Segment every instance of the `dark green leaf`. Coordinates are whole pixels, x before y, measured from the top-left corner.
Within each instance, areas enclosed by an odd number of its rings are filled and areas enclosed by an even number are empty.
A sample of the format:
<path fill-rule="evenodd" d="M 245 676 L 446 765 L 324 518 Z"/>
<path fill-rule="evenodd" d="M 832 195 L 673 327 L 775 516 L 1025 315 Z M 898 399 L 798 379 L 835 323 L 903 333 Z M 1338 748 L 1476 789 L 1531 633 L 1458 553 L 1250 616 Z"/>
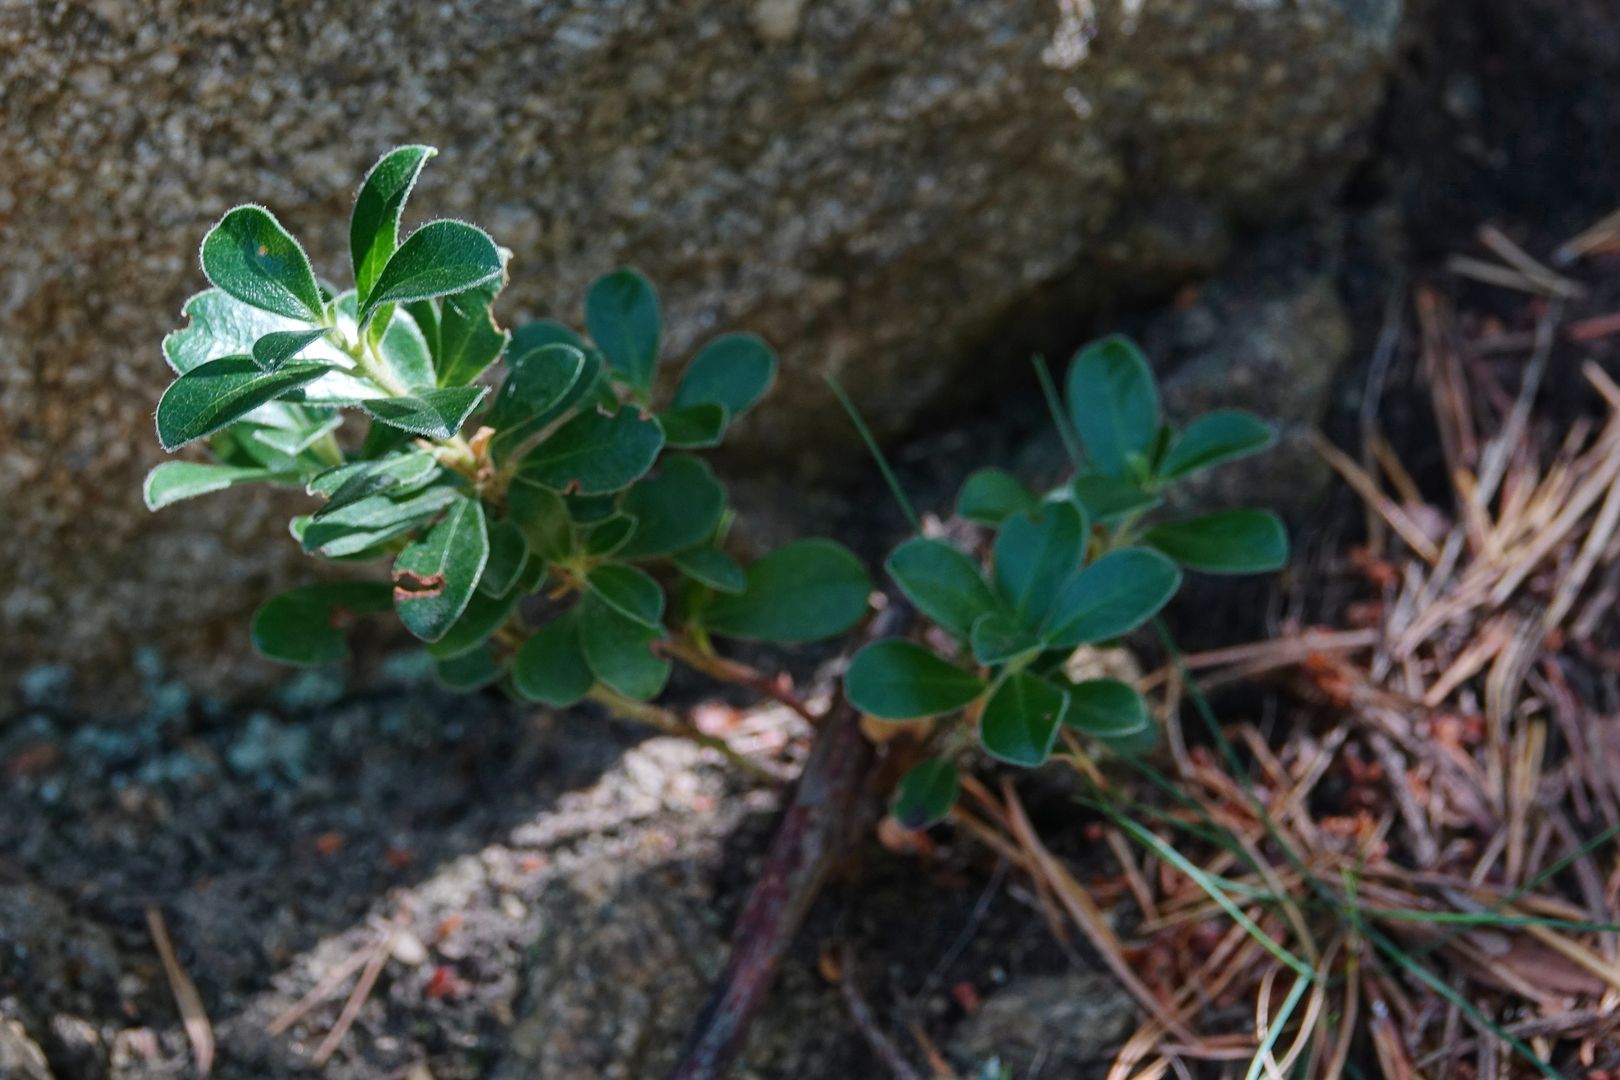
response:
<path fill-rule="evenodd" d="M 620 371 L 633 386 L 644 392 L 650 387 L 659 354 L 662 324 L 658 299 L 652 286 L 638 271 L 623 267 L 599 278 L 588 289 L 585 307 L 587 328 L 611 366 Z"/>
<path fill-rule="evenodd" d="M 1194 421 L 1172 443 L 1158 470 L 1161 480 L 1174 480 L 1211 467 L 1265 450 L 1275 442 L 1276 434 L 1272 427 L 1249 413 L 1237 410 L 1224 410 L 1210 413 Z"/>
<path fill-rule="evenodd" d="M 709 448 L 720 444 L 729 420 L 726 410 L 718 404 L 697 404 L 667 411 L 659 415 L 658 420 L 664 432 L 667 445 L 678 448 Z"/>
<path fill-rule="evenodd" d="M 955 510 L 957 517 L 997 527 L 1008 517 L 1014 514 L 1026 514 L 1035 511 L 1038 500 L 1015 476 L 1001 469 L 983 468 L 971 473 L 964 482 L 958 494 Z"/>
<path fill-rule="evenodd" d="M 735 418 L 758 402 L 769 389 L 777 371 L 777 359 L 767 342 L 753 334 L 733 333 L 720 336 L 709 343 L 699 352 L 685 372 L 675 393 L 674 404 L 678 409 L 709 402 L 721 406 L 729 418 Z"/>
<path fill-rule="evenodd" d="M 1107 477 L 1097 473 L 1083 472 L 1073 477 L 1069 493 L 1094 522 L 1110 524 L 1132 515 L 1142 513 L 1158 505 L 1160 501 L 1159 497 L 1144 490 L 1133 481 Z"/>
<path fill-rule="evenodd" d="M 328 332 L 325 328 L 319 327 L 307 330 L 274 331 L 266 334 L 253 343 L 251 355 L 256 365 L 265 371 L 274 371 L 306 349 L 310 345 Z"/>
<path fill-rule="evenodd" d="M 585 354 L 575 346 L 554 343 L 526 348 L 514 347 L 507 363 L 508 373 L 494 404 L 489 423 L 503 434 L 513 425 L 534 422 L 539 425 L 551 422 L 581 397 L 585 388 L 582 383 L 591 369 Z M 530 426 L 529 431 L 539 431 L 539 426 Z"/>
<path fill-rule="evenodd" d="M 724 593 L 741 594 L 746 587 L 746 575 L 742 567 L 726 553 L 718 549 L 709 547 L 697 547 L 673 554 L 670 559 L 682 573 L 703 585 Z"/>
<path fill-rule="evenodd" d="M 1144 463 L 1159 429 L 1160 407 L 1157 388 L 1151 368 L 1137 347 L 1125 337 L 1113 336 L 1086 346 L 1077 353 L 1068 375 L 1067 396 L 1071 417 L 1094 467 L 1104 475 L 1115 479 L 1129 477 L 1133 456 Z"/>
<path fill-rule="evenodd" d="M 527 323 L 517 329 L 513 334 L 511 352 L 516 354 L 553 344 L 565 344 L 586 353 L 592 351 L 583 337 L 566 325 L 556 321 L 543 319 Z"/>
<path fill-rule="evenodd" d="M 957 767 L 953 762 L 942 758 L 931 758 L 918 763 L 903 776 L 898 785 L 891 812 L 902 827 L 914 831 L 927 828 L 945 819 L 956 802 L 959 784 Z"/>
<path fill-rule="evenodd" d="M 502 596 L 509 592 L 522 574 L 529 560 L 529 548 L 522 530 L 508 518 L 490 523 L 488 529 L 490 545 L 490 553 L 478 586 L 480 591 L 490 596 Z"/>
<path fill-rule="evenodd" d="M 961 640 L 967 640 L 978 617 L 1001 606 L 984 581 L 979 565 L 945 540 L 917 538 L 906 542 L 893 551 L 885 564 L 888 572 L 902 592 L 921 613 Z"/>
<path fill-rule="evenodd" d="M 1133 688 L 1124 683 L 1109 679 L 1094 679 L 1079 683 L 1070 688 L 1071 708 L 1064 721 L 1070 726 L 1087 734 L 1115 738 L 1131 734 L 1150 724 L 1145 702 Z"/>
<path fill-rule="evenodd" d="M 587 594 L 578 607 L 580 642 L 588 665 L 597 680 L 625 695 L 640 700 L 647 700 L 656 696 L 666 683 L 672 666 L 669 661 L 654 655 L 649 646 L 661 637 L 661 633 L 624 616 L 593 594 Z"/>
<path fill-rule="evenodd" d="M 1185 521 L 1155 526 L 1145 531 L 1144 541 L 1187 567 L 1209 573 L 1234 574 L 1269 572 L 1284 567 L 1290 554 L 1285 526 L 1274 513 L 1258 510 L 1230 510 Z"/>
<path fill-rule="evenodd" d="M 427 646 L 427 650 L 435 659 L 446 660 L 465 654 L 482 645 L 504 624 L 515 608 L 520 596 L 515 590 L 500 596 L 492 596 L 478 589 L 471 596 L 463 613 L 445 635 Z"/>
<path fill-rule="evenodd" d="M 1104 641 L 1129 633 L 1154 615 L 1169 601 L 1181 584 L 1181 573 L 1172 561 L 1157 552 L 1142 548 L 1125 548 L 1102 556 L 1067 582 L 1046 621 L 1042 637 L 1047 648 L 1064 648 Z"/>
<path fill-rule="evenodd" d="M 1021 513 L 1010 516 L 1002 524 L 994 546 L 994 560 L 997 584 L 1016 615 L 1031 627 L 1038 626 L 1052 606 L 1061 585 L 1082 562 L 1089 528 L 1081 512 L 1072 503 L 1045 503 L 1032 515 Z"/>
<path fill-rule="evenodd" d="M 157 430 L 161 446 L 170 452 L 220 429 L 279 396 L 313 382 L 332 369 L 328 365 L 303 362 L 290 363 L 275 372 L 262 372 L 249 356 L 230 356 L 210 361 L 181 375 L 164 393 L 157 409 Z"/>
<path fill-rule="evenodd" d="M 346 642 L 337 624 L 347 613 L 371 613 L 387 610 L 391 604 L 391 589 L 387 584 L 378 582 L 325 582 L 296 588 L 276 596 L 258 609 L 251 624 L 254 647 L 264 656 L 280 662 L 298 665 L 316 665 L 342 660 L 347 653 Z"/>
<path fill-rule="evenodd" d="M 561 708 L 574 705 L 588 694 L 595 681 L 580 645 L 576 612 L 568 612 L 537 630 L 517 651 L 512 662 L 513 687 L 525 699 Z"/>
<path fill-rule="evenodd" d="M 506 347 L 510 335 L 495 324 L 492 309 L 493 301 L 501 286 L 498 280 L 467 291 L 448 296 L 443 300 L 440 321 L 439 349 L 433 354 L 438 384 L 442 386 L 461 386 L 472 382 L 498 358 Z"/>
<path fill-rule="evenodd" d="M 1156 749 L 1161 740 L 1161 730 L 1158 725 L 1151 722 L 1126 734 L 1096 736 L 1097 740 L 1112 753 L 1129 758 L 1141 758 Z"/>
<path fill-rule="evenodd" d="M 1004 612 L 993 611 L 980 616 L 971 627 L 971 647 L 975 659 L 983 665 L 998 665 L 1033 655 L 1041 650 L 1041 643 L 1035 634 L 1014 617 Z"/>
<path fill-rule="evenodd" d="M 440 312 L 438 300 L 428 299 L 404 305 L 405 309 L 418 328 L 435 363 L 440 350 Z"/>
<path fill-rule="evenodd" d="M 706 541 L 715 533 L 725 508 L 726 491 L 705 462 L 687 455 L 670 455 L 661 462 L 657 473 L 634 484 L 624 495 L 622 508 L 636 519 L 636 529 L 629 541 L 619 552 L 623 558 L 637 558 L 661 555 L 693 547 Z"/>
<path fill-rule="evenodd" d="M 448 439 L 456 435 L 467 418 L 476 408 L 486 391 L 485 387 L 418 388 L 411 397 L 376 398 L 362 402 L 363 408 L 377 420 L 415 435 L 438 439 Z"/>
<path fill-rule="evenodd" d="M 586 576 L 586 583 L 590 592 L 623 616 L 654 630 L 661 629 L 665 603 L 665 597 L 662 589 L 653 578 L 637 568 L 620 564 L 606 564 L 591 569 Z"/>
<path fill-rule="evenodd" d="M 370 169 L 357 196 L 350 223 L 350 250 L 357 290 L 362 299 L 367 296 L 397 246 L 398 232 L 403 206 L 426 161 L 438 152 L 432 147 L 417 145 L 400 146 L 383 155 Z"/>
<path fill-rule="evenodd" d="M 627 407 L 610 416 L 591 408 L 570 420 L 525 457 L 518 468 L 518 480 L 560 491 L 572 490 L 586 495 L 610 493 L 627 487 L 648 471 L 663 445 L 663 435 L 655 421 L 639 416 L 634 408 Z"/>
<path fill-rule="evenodd" d="M 503 265 L 499 250 L 487 234 L 472 225 L 457 221 L 441 220 L 424 225 L 409 236 L 387 261 L 359 312 L 359 323 L 364 326 L 381 305 L 407 303 L 466 291 L 502 277 Z"/>
<path fill-rule="evenodd" d="M 997 686 L 984 707 L 980 720 L 980 743 L 989 754 L 1012 765 L 1034 767 L 1044 763 L 1050 755 L 1060 728 L 1070 708 L 1070 695 L 1055 685 L 1028 672 L 1020 671 L 1009 675 Z"/>
<path fill-rule="evenodd" d="M 240 206 L 228 212 L 205 237 L 201 247 L 202 269 L 212 284 L 249 305 L 306 323 L 324 323 L 324 305 L 308 259 L 302 248 L 269 211 L 257 206 Z"/>
<path fill-rule="evenodd" d="M 227 356 L 251 354 L 256 343 L 267 335 L 292 331 L 308 334 L 307 322 L 287 318 L 249 305 L 218 289 L 208 289 L 187 299 L 182 312 L 189 322 L 187 326 L 166 336 L 163 342 L 164 356 L 176 373 L 182 374 L 212 360 Z M 305 359 L 345 366 L 353 362 L 331 343 L 318 340 L 305 349 Z"/>
<path fill-rule="evenodd" d="M 375 346 L 376 352 L 399 385 L 406 387 L 432 387 L 435 383 L 433 356 L 426 339 L 415 320 L 403 311 L 395 309 Z M 348 302 L 352 303 L 352 294 L 344 294 Z M 340 306 L 344 306 L 344 300 L 339 299 Z"/>
<path fill-rule="evenodd" d="M 160 464 L 150 471 L 145 479 L 143 494 L 147 508 L 154 511 L 180 501 L 247 483 L 283 483 L 297 481 L 297 473 L 280 472 L 260 467 L 238 467 L 218 464 L 171 461 Z"/>
<path fill-rule="evenodd" d="M 477 500 L 462 498 L 425 535 L 412 541 L 395 561 L 393 574 L 396 608 L 407 629 L 423 641 L 432 642 L 441 639 L 459 619 L 473 595 L 488 556 L 489 547 L 483 508 Z"/>
<path fill-rule="evenodd" d="M 603 522 L 618 514 L 618 497 L 612 494 L 596 495 L 568 494 L 563 497 L 570 517 L 577 525 L 588 525 Z"/>
<path fill-rule="evenodd" d="M 551 490 L 518 483 L 507 490 L 508 514 L 523 532 L 532 552 L 546 560 L 559 561 L 569 554 L 573 541 L 573 529 L 566 505 L 561 496 Z"/>
<path fill-rule="evenodd" d="M 922 646 L 899 639 L 888 639 L 869 644 L 854 656 L 845 675 L 845 692 L 850 702 L 863 712 L 876 718 L 890 720 L 912 720 L 953 712 L 976 699 L 984 690 L 984 683 L 972 673 L 961 670 Z"/>
<path fill-rule="evenodd" d="M 347 507 L 367 498 L 386 493 L 393 499 L 420 490 L 441 473 L 438 464 L 432 454 L 422 451 L 414 451 L 373 462 L 358 462 L 338 467 L 312 480 L 309 486 L 311 493 L 329 493 L 328 501 L 312 515 L 314 520 L 320 521 Z"/>
<path fill-rule="evenodd" d="M 465 692 L 481 688 L 497 681 L 503 674 L 502 666 L 486 643 L 450 658 L 435 660 L 435 674 L 438 681 L 448 689 Z"/>
<path fill-rule="evenodd" d="M 634 532 L 637 522 L 633 515 L 616 512 L 589 527 L 584 536 L 584 547 L 587 554 L 593 557 L 602 557 L 619 552 Z"/>
<path fill-rule="evenodd" d="M 746 584 L 742 594 L 720 597 L 704 612 L 704 622 L 712 631 L 729 637 L 785 643 L 809 641 L 834 636 L 854 626 L 866 613 L 872 585 L 858 559 L 842 546 L 827 540 L 805 540 L 784 545 L 750 565 L 746 573 Z"/>

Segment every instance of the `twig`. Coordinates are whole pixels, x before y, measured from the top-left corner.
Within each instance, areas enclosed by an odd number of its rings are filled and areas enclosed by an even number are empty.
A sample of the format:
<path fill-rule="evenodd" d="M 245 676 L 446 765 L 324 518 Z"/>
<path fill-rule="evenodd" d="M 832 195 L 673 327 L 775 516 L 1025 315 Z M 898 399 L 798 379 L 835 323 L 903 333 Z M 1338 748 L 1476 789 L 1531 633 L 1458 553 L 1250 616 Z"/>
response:
<path fill-rule="evenodd" d="M 869 1005 L 860 994 L 856 984 L 855 950 L 846 943 L 840 950 L 841 975 L 839 982 L 841 992 L 851 1017 L 878 1059 L 884 1063 L 898 1080 L 923 1080 L 922 1076 L 905 1058 L 881 1028 Z"/>
<path fill-rule="evenodd" d="M 819 725 L 820 719 L 785 683 L 785 675 L 772 677 L 746 664 L 706 652 L 688 639 L 675 637 L 656 646 L 659 651 L 712 678 L 744 688 L 762 697 L 769 698 L 790 709 L 812 726 Z"/>
<path fill-rule="evenodd" d="M 316 1067 L 323 1067 L 334 1053 L 353 1024 L 374 986 L 391 954 L 399 929 L 403 922 L 402 917 L 396 919 L 390 929 L 373 947 L 354 990 L 346 1002 L 336 1022 L 314 1053 L 312 1061 Z"/>
<path fill-rule="evenodd" d="M 605 706 L 616 715 L 652 727 L 669 735 L 689 740 L 700 746 L 717 752 L 730 764 L 771 785 L 781 785 L 784 779 L 756 761 L 738 752 L 723 739 L 699 731 L 670 710 L 630 698 L 598 684 L 587 694 L 590 698 Z"/>
<path fill-rule="evenodd" d="M 196 987 L 179 963 L 161 913 L 155 906 L 147 906 L 145 913 L 149 928 L 182 1020 L 199 1077 L 207 1077 L 211 1070 L 215 1053 L 215 1042 L 211 1025 Z"/>

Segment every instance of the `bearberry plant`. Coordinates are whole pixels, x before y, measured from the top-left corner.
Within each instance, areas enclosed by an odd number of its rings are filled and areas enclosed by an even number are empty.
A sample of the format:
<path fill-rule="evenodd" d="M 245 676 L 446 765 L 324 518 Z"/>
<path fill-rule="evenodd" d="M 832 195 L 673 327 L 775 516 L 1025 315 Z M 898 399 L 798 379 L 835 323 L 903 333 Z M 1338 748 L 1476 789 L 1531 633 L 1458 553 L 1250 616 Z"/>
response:
<path fill-rule="evenodd" d="M 403 205 L 433 149 L 406 145 L 380 158 L 362 183 L 350 220 L 351 289 L 318 278 L 303 248 L 264 207 L 233 208 L 202 241 L 201 268 L 213 286 L 185 303 L 186 326 L 164 339 L 164 354 L 177 376 L 157 405 L 157 434 L 166 451 L 203 443 L 214 460 L 165 462 L 149 473 L 144 493 L 151 509 L 250 482 L 300 487 L 320 502 L 290 522 L 291 537 L 310 555 L 351 564 L 391 563 L 389 581 L 347 578 L 305 585 L 267 601 L 253 619 L 253 643 L 267 657 L 294 664 L 325 664 L 345 655 L 344 620 L 390 608 L 433 657 L 442 682 L 466 690 L 498 682 L 517 697 L 561 707 L 591 698 L 626 716 L 649 720 L 675 660 L 766 692 L 778 683 L 718 655 L 716 638 L 792 644 L 839 636 L 866 616 L 873 585 L 858 558 L 826 539 L 791 541 L 742 567 L 726 550 L 728 493 L 701 456 L 770 388 L 778 360 L 760 337 L 729 333 L 708 342 L 672 380 L 661 379 L 662 319 L 655 291 L 637 271 L 621 268 L 593 282 L 585 296 L 583 333 L 549 319 L 503 331 L 492 317 L 509 255 L 476 226 L 433 220 L 400 239 Z M 1041 765 L 1065 724 L 1129 753 L 1152 742 L 1148 708 L 1130 685 L 1105 679 L 1070 680 L 1063 665 L 1079 646 L 1113 643 L 1154 615 L 1179 588 L 1182 566 L 1216 573 L 1270 570 L 1286 561 L 1286 539 L 1274 515 L 1245 510 L 1150 525 L 1167 486 L 1198 471 L 1269 446 L 1272 430 L 1246 413 L 1217 412 L 1176 433 L 1163 423 L 1152 373 L 1134 345 L 1115 337 L 1081 350 L 1068 375 L 1066 420 L 1083 444 L 1083 468 L 1043 496 L 997 469 L 973 472 L 958 495 L 957 514 L 994 530 L 988 576 L 973 555 L 936 536 L 907 539 L 886 561 L 895 585 L 939 629 L 930 646 L 899 638 L 871 643 L 852 660 L 844 687 L 854 705 L 880 720 L 960 719 L 934 727 L 932 755 L 901 781 L 897 812 L 913 828 L 938 820 L 956 796 L 956 759 L 974 744 L 1013 765 Z"/>

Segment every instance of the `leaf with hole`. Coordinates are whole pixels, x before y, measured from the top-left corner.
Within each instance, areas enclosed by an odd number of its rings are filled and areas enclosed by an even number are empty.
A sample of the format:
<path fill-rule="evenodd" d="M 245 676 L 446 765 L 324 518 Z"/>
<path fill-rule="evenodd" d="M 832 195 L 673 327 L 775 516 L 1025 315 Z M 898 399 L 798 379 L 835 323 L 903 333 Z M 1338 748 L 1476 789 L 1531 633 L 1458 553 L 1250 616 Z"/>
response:
<path fill-rule="evenodd" d="M 867 644 L 852 660 L 844 678 L 845 693 L 851 703 L 864 713 L 879 719 L 903 721 L 919 719 L 954 712 L 976 699 L 984 691 L 984 683 L 976 676 L 955 666 L 921 645 L 898 639 L 888 639 Z"/>
<path fill-rule="evenodd" d="M 180 501 L 249 483 L 282 483 L 297 482 L 298 473 L 277 471 L 261 467 L 241 467 L 209 463 L 170 461 L 159 464 L 147 474 L 143 487 L 144 500 L 148 509 L 154 511 Z"/>
<path fill-rule="evenodd" d="M 919 538 L 905 542 L 892 552 L 885 564 L 886 570 L 909 601 L 925 616 L 961 640 L 968 640 L 976 618 L 1001 607 L 1000 602 L 988 587 L 976 562 L 944 540 Z"/>
<path fill-rule="evenodd" d="M 293 361 L 274 372 L 263 372 L 249 356 L 229 356 L 208 362 L 181 375 L 167 388 L 157 407 L 156 423 L 160 444 L 170 452 L 231 424 L 260 406 L 311 383 L 332 369 L 328 365 Z"/>
<path fill-rule="evenodd" d="M 393 567 L 395 607 L 407 629 L 423 641 L 432 642 L 444 637 L 466 608 L 473 595 L 488 556 L 488 541 L 484 510 L 478 501 L 460 497 L 426 534 L 412 541 L 400 554 Z"/>
<path fill-rule="evenodd" d="M 650 388 L 660 349 L 662 327 L 660 307 L 656 293 L 645 277 L 633 269 L 621 268 L 597 279 L 588 290 L 585 304 L 586 324 L 592 338 L 604 353 L 609 364 L 623 374 L 632 386 L 643 392 Z"/>
<path fill-rule="evenodd" d="M 1100 737 L 1117 738 L 1129 735 L 1150 724 L 1146 704 L 1134 688 L 1122 682 L 1110 679 L 1085 680 L 1070 687 L 1071 706 L 1065 722 L 1076 730 Z"/>
<path fill-rule="evenodd" d="M 524 699 L 561 708 L 575 705 L 588 694 L 596 680 L 587 664 L 579 639 L 577 612 L 570 610 L 540 628 L 520 646 L 512 660 L 513 689 Z"/>
<path fill-rule="evenodd" d="M 931 758 L 915 764 L 899 781 L 891 812 L 898 823 L 907 830 L 915 831 L 927 828 L 944 820 L 949 814 L 957 799 L 959 787 L 958 767 L 949 759 Z"/>
<path fill-rule="evenodd" d="M 324 305 L 309 260 L 302 248 L 267 209 L 252 205 L 233 208 L 207 233 L 200 250 L 203 271 L 213 285 L 248 305 L 305 323 L 324 323 Z"/>
<path fill-rule="evenodd" d="M 629 486 L 649 470 L 663 445 L 663 434 L 654 420 L 640 416 L 633 407 L 624 407 L 610 417 L 592 408 L 568 421 L 523 459 L 517 470 L 517 480 L 559 491 L 574 491 L 586 495 L 611 493 Z"/>
<path fill-rule="evenodd" d="M 661 633 L 623 615 L 594 594 L 587 594 L 578 607 L 580 643 L 588 665 L 597 680 L 626 696 L 639 700 L 649 700 L 662 691 L 672 668 L 671 662 L 653 654 L 651 644 L 661 638 Z"/>
<path fill-rule="evenodd" d="M 673 403 L 678 409 L 706 403 L 722 406 L 728 419 L 735 418 L 758 402 L 770 388 L 777 372 L 777 358 L 767 343 L 756 335 L 744 333 L 733 333 L 720 336 L 706 345 L 691 362 L 677 387 Z"/>
<path fill-rule="evenodd" d="M 1070 695 L 1058 686 L 1028 672 L 1020 671 L 1009 675 L 999 683 L 986 703 L 980 718 L 980 743 L 990 755 L 1009 764 L 1030 767 L 1041 765 L 1049 758 L 1060 727 L 1070 709 Z"/>
<path fill-rule="evenodd" d="M 481 230 L 464 222 L 441 220 L 426 224 L 411 234 L 388 259 L 359 311 L 359 322 L 363 328 L 382 305 L 408 303 L 462 292 L 499 279 L 504 271 L 500 252 L 490 237 Z"/>
<path fill-rule="evenodd" d="M 1280 519 L 1272 512 L 1248 509 L 1219 512 L 1188 520 L 1154 526 L 1142 534 L 1145 542 L 1188 568 L 1214 574 L 1241 574 L 1271 572 L 1286 566 L 1290 554 L 1286 530 Z"/>
<path fill-rule="evenodd" d="M 586 576 L 588 591 L 621 615 L 654 630 L 661 630 L 665 601 L 663 590 L 652 577 L 637 568 L 620 564 L 606 564 L 591 569 Z"/>
<path fill-rule="evenodd" d="M 840 634 L 858 622 L 867 612 L 871 583 L 859 560 L 845 548 L 828 540 L 803 540 L 780 547 L 748 566 L 743 593 L 718 597 L 703 614 L 703 622 L 711 631 L 728 637 L 783 643 L 812 641 Z"/>
<path fill-rule="evenodd" d="M 1066 502 L 1044 503 L 1034 514 L 1016 513 L 1002 523 L 993 549 L 996 583 L 1015 615 L 1030 626 L 1038 626 L 1051 607 L 1062 584 L 1081 563 L 1089 530 L 1087 522 L 1078 508 Z"/>
<path fill-rule="evenodd" d="M 623 496 L 622 509 L 636 519 L 636 529 L 619 553 L 622 558 L 642 558 L 666 554 L 694 547 L 707 541 L 718 528 L 726 503 L 726 490 L 706 463 L 688 455 L 669 455 L 662 460 L 656 473 L 635 483 Z"/>
<path fill-rule="evenodd" d="M 671 560 L 680 572 L 698 583 L 723 593 L 740 594 L 746 587 L 746 575 L 741 565 L 723 551 L 710 547 L 696 547 L 672 554 Z"/>
<path fill-rule="evenodd" d="M 1116 479 L 1132 476 L 1133 461 L 1145 462 L 1159 430 L 1160 404 L 1156 382 L 1148 362 L 1134 343 L 1117 334 L 1086 346 L 1076 354 L 1067 378 L 1067 400 L 1071 419 L 1097 472 Z"/>
<path fill-rule="evenodd" d="M 1175 480 L 1218 465 L 1263 451 L 1273 445 L 1276 439 L 1275 428 L 1249 413 L 1238 410 L 1222 410 L 1210 413 L 1195 420 L 1174 439 L 1158 469 L 1160 480 Z"/>
<path fill-rule="evenodd" d="M 418 436 L 436 439 L 449 439 L 458 434 L 465 421 L 477 407 L 487 390 L 483 387 L 418 388 L 411 396 L 376 398 L 362 402 L 364 410 L 381 422 Z"/>
<path fill-rule="evenodd" d="M 284 663 L 305 666 L 341 661 L 347 654 L 347 643 L 337 624 L 349 614 L 367 614 L 388 610 L 392 600 L 390 586 L 380 582 L 324 582 L 291 589 L 269 600 L 258 609 L 252 621 L 252 638 L 254 646 L 264 657 Z"/>
<path fill-rule="evenodd" d="M 992 611 L 980 616 L 972 625 L 970 639 L 973 656 L 978 663 L 990 666 L 1004 664 L 1029 657 L 1041 651 L 1042 645 L 1036 634 L 1012 615 L 1001 611 Z"/>
<path fill-rule="evenodd" d="M 971 473 L 964 482 L 957 496 L 955 512 L 959 518 L 997 527 L 1011 515 L 1032 513 L 1038 505 L 1037 497 L 1012 474 L 998 468 L 983 468 Z"/>
<path fill-rule="evenodd" d="M 1103 555 L 1069 580 L 1064 586 L 1042 630 L 1045 647 L 1066 648 L 1109 640 L 1127 634 L 1158 613 L 1180 587 L 1181 574 L 1175 563 L 1158 552 L 1143 548 L 1125 548 Z"/>

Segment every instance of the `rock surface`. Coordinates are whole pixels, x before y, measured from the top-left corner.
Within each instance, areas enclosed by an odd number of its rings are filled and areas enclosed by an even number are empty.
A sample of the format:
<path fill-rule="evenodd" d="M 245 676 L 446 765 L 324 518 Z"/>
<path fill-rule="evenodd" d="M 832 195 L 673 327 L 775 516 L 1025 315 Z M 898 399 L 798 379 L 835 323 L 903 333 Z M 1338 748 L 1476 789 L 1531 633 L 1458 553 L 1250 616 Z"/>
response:
<path fill-rule="evenodd" d="M 410 214 L 473 218 L 516 252 L 504 317 L 577 316 L 585 282 L 614 263 L 635 262 L 664 287 L 673 359 L 722 327 L 755 328 L 780 346 L 786 368 L 772 408 L 745 437 L 814 471 L 818 441 L 856 449 L 855 439 L 807 439 L 830 414 L 821 373 L 838 372 L 880 428 L 894 432 L 946 386 L 994 379 L 963 350 L 1034 287 L 1066 280 L 1066 306 L 1084 311 L 1094 289 L 1154 288 L 1202 268 L 1186 252 L 1217 251 L 1228 223 L 1268 219 L 1334 182 L 1379 98 L 1401 0 L 1031 0 L 1015 4 L 760 0 L 748 5 L 563 2 L 348 5 L 251 1 L 220 10 L 103 0 L 79 6 L 7 5 L 0 13 L 0 227 L 6 250 L 0 285 L 0 497 L 9 514 L 0 553 L 0 691 L 32 662 L 123 660 L 137 641 L 189 658 L 191 675 L 243 674 L 241 614 L 272 586 L 314 573 L 285 539 L 283 515 L 295 501 L 235 493 L 152 517 L 139 504 L 139 478 L 159 457 L 149 418 L 166 376 L 156 345 L 201 280 L 194 253 L 205 228 L 234 202 L 262 200 L 305 240 L 321 272 L 341 270 L 347 208 L 356 179 L 383 148 L 408 140 L 439 145 Z M 91 702 L 121 688 L 100 676 L 78 681 Z"/>

